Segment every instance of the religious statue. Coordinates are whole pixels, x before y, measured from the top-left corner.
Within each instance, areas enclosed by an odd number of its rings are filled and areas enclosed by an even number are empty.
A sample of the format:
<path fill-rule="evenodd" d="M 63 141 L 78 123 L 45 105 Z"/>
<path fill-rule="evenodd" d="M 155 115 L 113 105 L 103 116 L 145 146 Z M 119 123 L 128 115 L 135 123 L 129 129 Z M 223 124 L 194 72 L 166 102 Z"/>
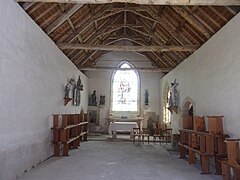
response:
<path fill-rule="evenodd" d="M 172 84 L 171 82 L 171 89 L 172 99 L 172 103 L 173 107 L 179 106 L 178 105 L 178 93 L 176 88 L 178 84 L 177 82 L 176 84 L 176 78 Z"/>
<path fill-rule="evenodd" d="M 97 106 L 96 95 L 96 91 L 95 89 L 91 95 L 90 94 L 89 102 L 89 106 Z"/>
<path fill-rule="evenodd" d="M 82 84 L 80 76 L 79 77 L 77 83 L 78 84 L 74 86 L 73 95 L 73 105 L 75 105 L 79 106 L 80 105 L 81 97 L 80 91 L 84 90 L 83 89 L 83 84 Z"/>
<path fill-rule="evenodd" d="M 148 90 L 145 90 L 145 105 L 148 106 L 149 104 L 149 95 Z"/>
<path fill-rule="evenodd" d="M 99 105 L 105 105 L 105 95 L 100 95 L 100 101 Z"/>
<path fill-rule="evenodd" d="M 176 110 L 178 106 L 178 93 L 176 88 L 178 84 L 177 82 L 176 84 L 176 78 L 173 83 L 171 83 L 170 93 L 168 101 L 168 108 L 172 113 L 172 109 L 173 111 L 174 109 L 177 114 L 177 110 Z"/>
<path fill-rule="evenodd" d="M 70 80 L 66 85 L 64 90 L 65 92 L 65 98 L 70 98 L 69 95 L 69 93 L 71 89 L 71 87 L 74 83 L 74 79 L 70 79 Z"/>

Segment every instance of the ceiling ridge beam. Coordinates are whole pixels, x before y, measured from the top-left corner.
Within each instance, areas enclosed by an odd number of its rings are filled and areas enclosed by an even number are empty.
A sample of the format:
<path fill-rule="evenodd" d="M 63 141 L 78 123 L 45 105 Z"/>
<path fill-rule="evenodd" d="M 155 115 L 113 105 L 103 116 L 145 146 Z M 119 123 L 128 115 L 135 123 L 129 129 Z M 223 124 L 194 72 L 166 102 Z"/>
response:
<path fill-rule="evenodd" d="M 191 51 L 191 52 L 196 50 L 200 47 L 199 46 L 193 45 L 175 46 L 177 45 L 169 46 L 129 46 L 111 45 L 100 45 L 82 44 L 73 44 L 63 43 L 59 43 L 57 44 L 60 49 L 78 49 L 95 50 L 118 51 L 133 52 L 137 51 L 138 52 L 157 51 L 165 52 L 168 51 Z"/>
<path fill-rule="evenodd" d="M 76 3 L 93 4 L 112 3 L 120 2 L 125 3 L 145 4 L 152 5 L 206 5 L 225 6 L 229 5 L 233 6 L 236 5 L 240 5 L 240 0 L 175 0 L 173 1 L 167 0 L 125 0 L 83 0 L 14 0 L 17 2 L 49 2 L 68 3 Z"/>
<path fill-rule="evenodd" d="M 68 11 L 62 14 L 60 17 L 47 27 L 45 31 L 48 35 L 55 30 L 60 26 L 69 18 L 83 6 L 83 4 L 77 4 L 75 5 Z"/>

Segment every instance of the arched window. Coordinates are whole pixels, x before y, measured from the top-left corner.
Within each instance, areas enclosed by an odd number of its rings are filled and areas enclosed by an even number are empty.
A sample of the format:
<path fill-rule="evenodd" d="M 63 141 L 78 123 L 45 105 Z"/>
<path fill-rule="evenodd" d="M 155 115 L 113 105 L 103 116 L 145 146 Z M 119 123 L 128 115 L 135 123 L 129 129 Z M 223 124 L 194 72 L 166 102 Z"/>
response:
<path fill-rule="evenodd" d="M 111 95 L 112 96 L 111 101 L 112 99 L 111 106 L 111 112 L 115 115 L 127 116 L 129 115 L 138 114 L 140 107 L 140 100 L 139 96 L 140 92 L 140 84 L 138 72 L 134 70 L 131 70 L 131 67 L 133 67 L 130 63 L 126 61 L 122 61 L 119 65 L 118 67 L 123 68 L 123 70 L 118 70 L 113 73 L 112 77 L 111 90 L 112 90 Z"/>

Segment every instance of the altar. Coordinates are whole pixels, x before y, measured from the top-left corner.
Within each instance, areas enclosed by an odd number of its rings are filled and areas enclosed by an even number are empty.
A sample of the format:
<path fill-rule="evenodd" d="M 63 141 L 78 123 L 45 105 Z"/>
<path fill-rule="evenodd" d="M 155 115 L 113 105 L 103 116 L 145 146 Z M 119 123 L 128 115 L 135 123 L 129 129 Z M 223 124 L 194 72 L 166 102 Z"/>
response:
<path fill-rule="evenodd" d="M 142 121 L 145 119 L 141 117 L 131 117 L 125 118 L 113 117 L 109 117 L 105 119 L 109 120 L 108 121 L 109 127 L 110 125 L 110 123 L 113 122 L 122 122 L 126 123 L 130 122 L 129 123 L 133 122 L 137 123 L 138 126 L 141 130 L 142 128 Z"/>
<path fill-rule="evenodd" d="M 137 128 L 139 127 L 137 123 L 138 122 L 110 122 L 108 130 L 108 132 L 111 136 L 112 135 L 113 138 L 116 138 L 117 136 L 117 132 L 130 132 L 130 137 L 132 137 L 133 133 L 133 128 Z"/>

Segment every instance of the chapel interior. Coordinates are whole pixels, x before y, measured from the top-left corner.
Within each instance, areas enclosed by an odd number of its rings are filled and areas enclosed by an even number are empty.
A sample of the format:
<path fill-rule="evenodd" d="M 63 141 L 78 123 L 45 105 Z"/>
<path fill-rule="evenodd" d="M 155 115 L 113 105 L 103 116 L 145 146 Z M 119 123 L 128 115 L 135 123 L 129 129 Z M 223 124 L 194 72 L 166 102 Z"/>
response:
<path fill-rule="evenodd" d="M 240 92 L 240 50 L 240 0 L 158 0 L 154 1 L 148 0 L 0 0 L 0 80 L 1 84 L 0 103 L 0 180 L 50 180 L 82 179 L 89 180 L 102 179 L 107 180 L 114 179 L 118 180 L 125 179 L 134 180 L 179 179 L 240 180 L 240 174 Z"/>

